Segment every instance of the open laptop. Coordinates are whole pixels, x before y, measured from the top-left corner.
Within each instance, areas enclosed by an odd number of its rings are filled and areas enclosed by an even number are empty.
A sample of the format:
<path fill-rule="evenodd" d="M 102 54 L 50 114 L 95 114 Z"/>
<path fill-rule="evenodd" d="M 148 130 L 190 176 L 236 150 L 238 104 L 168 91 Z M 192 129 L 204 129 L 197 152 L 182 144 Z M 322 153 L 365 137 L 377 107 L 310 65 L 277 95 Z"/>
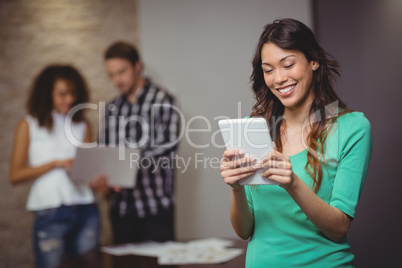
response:
<path fill-rule="evenodd" d="M 140 150 L 131 148 L 107 147 L 82 148 L 78 147 L 71 172 L 70 173 L 70 179 L 76 183 L 87 183 L 91 181 L 95 175 L 105 175 L 108 177 L 109 185 L 114 186 L 119 186 L 123 188 L 132 188 L 135 186 L 140 160 Z"/>

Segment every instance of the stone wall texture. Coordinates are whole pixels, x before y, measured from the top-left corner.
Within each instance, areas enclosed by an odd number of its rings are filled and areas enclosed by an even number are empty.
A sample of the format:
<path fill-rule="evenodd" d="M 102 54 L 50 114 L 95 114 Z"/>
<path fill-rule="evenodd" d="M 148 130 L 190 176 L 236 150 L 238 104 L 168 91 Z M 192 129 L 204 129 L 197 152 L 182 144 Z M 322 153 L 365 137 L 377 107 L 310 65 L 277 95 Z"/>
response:
<path fill-rule="evenodd" d="M 24 209 L 31 182 L 15 185 L 11 185 L 9 181 L 9 161 L 11 153 L 13 140 L 13 134 L 17 123 L 26 113 L 25 105 L 29 88 L 34 78 L 48 63 L 64 63 L 71 64 L 78 68 L 87 80 L 91 93 L 91 102 L 97 104 L 101 101 L 109 100 L 117 94 L 104 69 L 102 56 L 105 49 L 109 44 L 117 40 L 123 40 L 136 44 L 138 40 L 138 28 L 136 14 L 136 0 L 34 0 L 0 0 L 0 115 L 1 119 L 0 128 L 0 262 L 0 268 L 11 267 L 33 267 L 32 241 L 31 234 L 33 218 L 32 214 Z M 102 244 L 108 244 L 111 240 L 109 225 L 105 212 L 106 201 L 98 197 L 102 215 L 102 221 L 103 229 L 101 238 Z M 97 133 L 98 119 L 98 112 L 94 110 L 87 114 L 92 122 L 93 133 Z"/>

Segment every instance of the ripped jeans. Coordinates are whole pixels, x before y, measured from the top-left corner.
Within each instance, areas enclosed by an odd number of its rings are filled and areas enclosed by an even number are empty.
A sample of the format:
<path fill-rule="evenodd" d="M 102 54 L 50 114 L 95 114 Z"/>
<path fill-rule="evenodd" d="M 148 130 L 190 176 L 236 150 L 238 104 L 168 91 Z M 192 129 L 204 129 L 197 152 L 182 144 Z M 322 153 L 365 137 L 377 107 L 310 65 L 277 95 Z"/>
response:
<path fill-rule="evenodd" d="M 38 211 L 35 212 L 35 218 L 33 230 L 33 237 L 35 260 L 35 268 L 52 268 L 58 266 L 64 261 L 86 252 L 94 248 L 98 245 L 100 227 L 99 214 L 96 204 L 89 204 L 87 205 L 80 205 L 62 206 L 57 208 Z"/>

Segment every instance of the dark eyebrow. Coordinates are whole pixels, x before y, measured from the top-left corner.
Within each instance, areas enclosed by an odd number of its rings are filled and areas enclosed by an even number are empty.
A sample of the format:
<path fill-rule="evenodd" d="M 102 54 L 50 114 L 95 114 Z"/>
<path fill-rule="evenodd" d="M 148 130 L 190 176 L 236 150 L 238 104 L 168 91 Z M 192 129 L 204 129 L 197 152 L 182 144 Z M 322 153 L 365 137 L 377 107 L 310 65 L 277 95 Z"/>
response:
<path fill-rule="evenodd" d="M 297 57 L 294 55 L 290 55 L 286 56 L 279 61 L 282 62 L 288 58 L 291 57 Z M 269 63 L 263 62 L 262 65 L 267 65 L 271 66 Z"/>

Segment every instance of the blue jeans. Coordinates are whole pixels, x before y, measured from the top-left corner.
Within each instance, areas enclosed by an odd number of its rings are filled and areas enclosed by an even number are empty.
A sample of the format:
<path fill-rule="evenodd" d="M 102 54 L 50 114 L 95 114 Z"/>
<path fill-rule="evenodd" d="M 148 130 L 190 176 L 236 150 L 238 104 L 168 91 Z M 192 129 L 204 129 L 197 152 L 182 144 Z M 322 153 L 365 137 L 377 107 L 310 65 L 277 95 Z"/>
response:
<path fill-rule="evenodd" d="M 99 233 L 100 229 L 99 214 L 96 204 L 63 206 L 57 208 L 44 210 L 35 212 L 35 217 L 33 231 L 33 237 L 35 260 L 35 267 L 40 268 L 52 268 L 57 266 L 66 260 L 86 252 L 94 248 L 98 245 Z"/>

